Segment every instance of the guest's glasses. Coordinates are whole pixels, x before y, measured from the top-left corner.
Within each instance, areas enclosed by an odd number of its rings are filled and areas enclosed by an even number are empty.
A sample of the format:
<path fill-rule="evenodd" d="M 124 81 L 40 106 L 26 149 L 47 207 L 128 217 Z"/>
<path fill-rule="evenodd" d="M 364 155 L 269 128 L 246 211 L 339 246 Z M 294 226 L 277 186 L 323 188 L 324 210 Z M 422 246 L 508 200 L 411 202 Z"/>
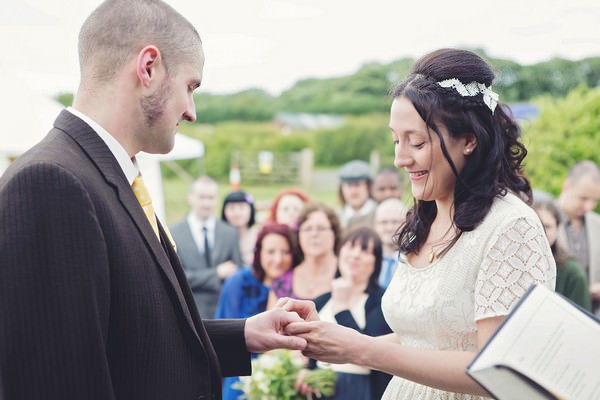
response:
<path fill-rule="evenodd" d="M 307 234 L 309 235 L 313 233 L 322 234 L 322 233 L 327 231 L 331 231 L 332 229 L 331 227 L 321 226 L 301 226 L 299 230 L 300 234 Z"/>

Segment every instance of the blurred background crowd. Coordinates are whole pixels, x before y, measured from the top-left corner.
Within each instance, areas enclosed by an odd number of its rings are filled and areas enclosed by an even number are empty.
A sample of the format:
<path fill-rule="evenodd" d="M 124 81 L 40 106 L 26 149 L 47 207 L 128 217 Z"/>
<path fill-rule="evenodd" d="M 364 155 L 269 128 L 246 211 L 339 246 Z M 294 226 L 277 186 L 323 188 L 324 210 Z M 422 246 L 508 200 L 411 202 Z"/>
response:
<path fill-rule="evenodd" d="M 253 193 L 241 189 L 236 185 L 220 189 L 218 181 L 203 175 L 190 184 L 187 199 L 189 210 L 185 216 L 171 226 L 171 231 L 200 312 L 206 318 L 245 318 L 273 307 L 280 297 L 314 300 L 322 319 L 336 322 L 375 336 L 391 332 L 381 312 L 381 298 L 400 260 L 393 239 L 413 202 L 404 172 L 386 166 L 373 173 L 370 163 L 362 160 L 351 160 L 335 171 L 337 198 L 324 200 L 313 198 L 300 187 L 287 187 L 275 193 L 270 201 L 258 205 Z M 588 311 L 598 310 L 600 286 L 598 247 L 593 245 L 600 239 L 600 216 L 594 212 L 600 198 L 600 171 L 594 162 L 586 160 L 574 164 L 568 172 L 560 193 L 556 198 L 542 190 L 534 190 L 534 208 L 541 220 L 557 264 L 557 291 Z M 367 390 L 372 399 L 380 397 L 391 376 L 352 365 L 325 365 L 308 361 L 307 367 L 334 368 L 340 384 L 337 390 Z M 225 378 L 224 398 L 234 399 L 242 393 L 235 389 L 237 378 Z"/>

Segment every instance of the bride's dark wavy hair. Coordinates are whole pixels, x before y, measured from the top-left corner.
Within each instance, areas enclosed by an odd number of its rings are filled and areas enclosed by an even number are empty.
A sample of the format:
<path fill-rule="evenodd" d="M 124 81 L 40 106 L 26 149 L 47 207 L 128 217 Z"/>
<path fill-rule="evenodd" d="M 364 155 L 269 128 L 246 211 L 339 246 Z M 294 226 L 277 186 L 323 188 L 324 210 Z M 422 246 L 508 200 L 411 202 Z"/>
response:
<path fill-rule="evenodd" d="M 443 250 L 442 255 L 454 244 L 462 232 L 473 230 L 487 215 L 495 197 L 511 191 L 520 196 L 527 202 L 531 202 L 531 187 L 523 172 L 521 165 L 528 151 L 519 140 L 521 132 L 507 105 L 499 103 L 493 112 L 484 102 L 482 94 L 462 97 L 454 88 L 444 88 L 437 83 L 455 77 L 465 85 L 474 81 L 490 87 L 495 77 L 491 67 L 478 55 L 470 51 L 455 49 L 439 49 L 417 60 L 410 75 L 392 91 L 393 99 L 401 97 L 408 98 L 427 125 L 429 135 L 436 134 L 440 141 L 441 149 L 457 178 L 454 194 L 454 212 L 453 221 L 460 233 Z M 435 201 L 418 200 L 409 212 L 405 222 L 396 233 L 395 242 L 400 251 L 408 254 L 418 252 L 427 238 L 432 223 L 437 213 Z M 474 135 L 478 144 L 466 159 L 463 169 L 459 172 L 449 156 L 439 125 L 444 125 L 451 137 L 458 138 L 468 135 Z"/>

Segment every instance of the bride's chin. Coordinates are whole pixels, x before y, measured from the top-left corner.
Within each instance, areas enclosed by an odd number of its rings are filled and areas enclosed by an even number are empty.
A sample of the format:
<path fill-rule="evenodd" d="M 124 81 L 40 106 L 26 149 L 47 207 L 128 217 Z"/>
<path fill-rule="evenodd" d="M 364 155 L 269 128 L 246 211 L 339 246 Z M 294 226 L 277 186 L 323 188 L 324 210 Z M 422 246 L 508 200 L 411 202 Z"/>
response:
<path fill-rule="evenodd" d="M 414 197 L 416 201 L 430 201 L 435 200 L 429 196 L 426 196 L 421 193 L 420 193 L 417 195 L 413 194 L 413 198 Z"/>
<path fill-rule="evenodd" d="M 422 190 L 414 191 L 413 189 L 412 194 L 416 201 L 417 200 L 424 200 L 424 195 Z"/>

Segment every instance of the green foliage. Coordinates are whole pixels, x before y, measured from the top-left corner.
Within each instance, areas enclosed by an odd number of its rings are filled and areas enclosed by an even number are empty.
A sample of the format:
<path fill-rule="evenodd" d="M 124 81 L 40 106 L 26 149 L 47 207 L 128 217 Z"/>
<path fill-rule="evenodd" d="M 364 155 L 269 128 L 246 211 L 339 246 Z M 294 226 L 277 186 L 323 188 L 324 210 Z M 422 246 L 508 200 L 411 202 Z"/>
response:
<path fill-rule="evenodd" d="M 195 98 L 197 117 L 198 123 L 214 123 L 222 121 L 269 121 L 275 116 L 275 99 L 270 95 L 264 91 L 257 89 L 250 89 L 235 94 L 223 95 L 216 95 L 205 93 L 195 94 Z"/>
<path fill-rule="evenodd" d="M 284 136 L 275 124 L 261 123 L 225 122 L 211 126 L 207 125 L 185 124 L 180 126 L 181 132 L 203 141 L 206 152 L 202 163 L 204 167 L 202 172 L 222 181 L 227 181 L 233 153 L 241 151 L 246 152 L 255 152 L 266 150 L 276 153 L 298 152 L 306 148 L 313 149 L 316 166 L 329 166 L 335 168 L 352 159 L 368 160 L 372 151 L 379 151 L 381 165 L 393 165 L 393 147 L 388 127 L 388 113 L 374 113 L 369 115 L 346 117 L 344 124 L 340 127 L 313 131 L 294 131 Z M 180 160 L 178 164 L 194 177 L 198 175 L 198 162 L 194 160 Z M 163 172 L 166 178 L 174 178 L 173 173 L 165 169 Z"/>
<path fill-rule="evenodd" d="M 375 63 L 366 64 L 354 74 L 346 77 L 323 79 L 308 79 L 299 81 L 289 90 L 280 95 L 278 108 L 286 111 L 343 114 L 366 114 L 376 112 L 386 112 L 389 108 L 390 101 L 389 94 L 395 83 L 407 74 L 412 63 L 412 59 L 403 59 L 387 65 Z"/>
<path fill-rule="evenodd" d="M 372 151 L 378 151 L 382 158 L 382 164 L 390 164 L 390 157 L 393 161 L 393 147 L 388 127 L 388 114 L 371 114 L 366 116 L 348 117 L 345 124 L 337 128 L 325 129 L 315 132 L 315 142 L 314 151 L 316 164 L 326 166 L 338 166 L 353 159 L 360 159 L 368 161 Z"/>
<path fill-rule="evenodd" d="M 196 95 L 198 123 L 179 127 L 183 132 L 204 142 L 207 154 L 200 165 L 196 159 L 176 162 L 194 176 L 204 172 L 222 181 L 227 181 L 232 155 L 235 151 L 251 151 L 296 152 L 308 147 L 314 150 L 316 166 L 330 166 L 335 169 L 350 159 L 368 160 L 371 152 L 376 150 L 381 154 L 381 165 L 393 165 L 393 148 L 387 127 L 390 103 L 389 90 L 409 72 L 413 59 L 405 58 L 388 64 L 368 63 L 352 75 L 325 79 L 307 79 L 299 81 L 290 89 L 276 97 L 256 88 L 233 94 L 219 95 L 203 93 Z M 490 57 L 481 50 L 475 50 L 490 62 L 498 77 L 494 87 L 503 102 L 526 101 L 533 99 L 542 111 L 540 117 L 524 130 L 524 141 L 529 151 L 526 161 L 526 171 L 535 187 L 557 195 L 569 167 L 579 160 L 590 159 L 600 163 L 600 79 L 600 57 L 587 58 L 579 61 L 572 61 L 558 58 L 532 65 L 522 65 L 510 60 Z M 344 114 L 346 120 L 343 126 L 311 132 L 295 132 L 285 135 L 270 121 L 280 111 Z M 56 97 L 65 107 L 72 104 L 73 94 L 61 93 Z M 173 172 L 165 171 L 166 178 L 173 178 Z"/>
<path fill-rule="evenodd" d="M 303 400 L 307 398 L 297 392 L 294 386 L 299 371 L 303 368 L 302 361 L 289 350 L 276 350 L 259 355 L 257 359 L 252 360 L 252 376 L 242 377 L 234 387 L 242 391 L 245 399 L 252 400 Z M 310 384 L 313 389 L 324 396 L 332 396 L 335 390 L 336 374 L 333 370 L 317 370 L 308 371 L 303 381 Z"/>
<path fill-rule="evenodd" d="M 74 97 L 73 93 L 59 93 L 59 94 L 55 96 L 55 99 L 65 107 L 71 106 L 73 102 Z"/>
<path fill-rule="evenodd" d="M 528 149 L 529 153 L 526 159 L 526 172 L 531 181 L 533 187 L 544 190 L 554 195 L 558 195 L 563 181 L 570 167 L 577 162 L 588 159 L 600 164 L 600 88 L 590 89 L 581 86 L 569 92 L 567 96 L 563 98 L 555 99 L 548 96 L 536 100 L 542 111 L 540 116 L 525 130 L 524 142 Z"/>
<path fill-rule="evenodd" d="M 249 121 L 268 121 L 278 112 L 303 112 L 351 115 L 363 115 L 377 112 L 388 113 L 390 101 L 389 95 L 392 88 L 408 74 L 414 61 L 410 58 L 404 58 L 388 64 L 372 63 L 365 64 L 354 74 L 347 76 L 318 79 L 312 78 L 298 81 L 294 86 L 277 97 L 273 97 L 262 91 L 254 89 L 234 94 L 222 96 L 203 94 L 197 96 L 198 120 L 205 123 L 211 123 L 228 120 Z M 572 89 L 582 84 L 592 88 L 600 85 L 600 57 L 587 58 L 579 61 L 574 61 L 557 58 L 531 65 L 522 65 L 510 60 L 490 57 L 481 49 L 474 50 L 489 61 L 497 75 L 494 87 L 504 102 L 522 102 L 545 95 L 560 97 L 564 96 Z"/>
<path fill-rule="evenodd" d="M 267 150 L 275 152 L 296 152 L 308 147 L 312 147 L 312 134 L 303 132 L 293 133 L 284 136 L 274 124 L 258 122 L 224 122 L 213 126 L 191 125 L 181 126 L 181 132 L 203 141 L 206 155 L 204 161 L 205 173 L 217 179 L 227 179 L 231 163 L 231 157 L 234 151 L 258 151 Z M 177 162 L 185 168 L 188 160 Z"/>
<path fill-rule="evenodd" d="M 494 87 L 500 94 L 504 102 L 528 101 L 534 98 L 546 95 L 557 97 L 563 97 L 571 90 L 580 85 L 595 87 L 600 85 L 600 57 L 587 58 L 579 61 L 574 61 L 558 58 L 532 65 L 523 66 L 511 61 L 491 58 L 483 54 L 485 58 L 489 60 L 497 74 L 497 78 Z"/>
<path fill-rule="evenodd" d="M 237 121 L 262 122 L 271 121 L 277 112 L 302 112 L 350 115 L 364 115 L 374 113 L 387 113 L 389 109 L 391 89 L 408 74 L 414 61 L 410 58 L 404 58 L 387 64 L 367 63 L 352 75 L 322 79 L 306 79 L 298 81 L 292 88 L 275 97 L 260 89 L 250 89 L 232 94 L 219 95 L 200 92 L 195 95 L 198 124 L 212 124 L 227 121 Z M 481 49 L 474 50 L 488 60 L 498 75 L 494 87 L 500 95 L 503 102 L 522 102 L 545 95 L 560 97 L 564 96 L 572 89 L 581 84 L 591 87 L 600 86 L 600 57 L 592 57 L 577 61 L 572 61 L 558 58 L 531 65 L 522 65 L 510 60 L 490 57 Z M 71 105 L 72 95 L 67 93 L 58 95 L 58 100 L 65 105 Z"/>

